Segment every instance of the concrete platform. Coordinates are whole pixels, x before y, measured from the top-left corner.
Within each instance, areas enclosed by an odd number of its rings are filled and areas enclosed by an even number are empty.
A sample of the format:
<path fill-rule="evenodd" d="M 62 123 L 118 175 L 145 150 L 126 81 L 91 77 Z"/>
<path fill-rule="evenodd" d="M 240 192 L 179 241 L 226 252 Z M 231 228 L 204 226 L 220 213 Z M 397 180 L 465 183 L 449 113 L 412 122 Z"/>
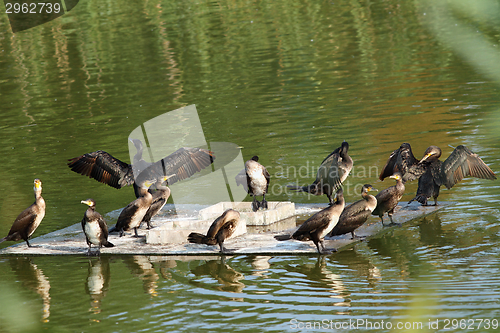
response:
<path fill-rule="evenodd" d="M 244 222 L 247 226 L 251 226 L 270 225 L 276 222 L 290 217 L 295 215 L 295 204 L 291 202 L 278 202 L 270 201 L 268 204 L 268 209 L 264 210 L 259 210 L 255 212 L 252 211 L 251 202 L 242 202 L 238 203 L 226 202 L 221 202 L 201 210 L 200 209 L 199 216 L 200 219 L 214 219 L 219 216 L 228 209 L 233 209 L 240 212 L 240 221 Z"/>
<path fill-rule="evenodd" d="M 32 247 L 28 248 L 25 242 L 21 242 L 12 246 L 0 250 L 0 255 L 85 255 L 87 250 L 85 239 L 80 223 L 71 226 L 30 240 Z M 312 255 L 317 254 L 316 248 L 312 242 L 301 242 L 294 240 L 279 242 L 274 239 L 275 234 L 284 233 L 271 230 L 263 230 L 248 228 L 247 233 L 224 242 L 227 249 L 234 250 L 234 254 L 305 255 Z M 200 244 L 190 244 L 186 242 L 179 244 L 155 245 L 146 243 L 145 230 L 140 229 L 139 234 L 144 236 L 137 239 L 129 234 L 120 238 L 117 234 L 111 234 L 108 240 L 116 246 L 111 248 L 104 248 L 100 251 L 102 255 L 115 254 L 162 255 L 219 255 L 218 246 L 208 246 Z M 404 224 L 423 217 L 453 204 L 453 203 L 440 202 L 439 206 L 422 207 L 415 202 L 410 205 L 400 204 L 397 211 L 394 215 L 394 221 L 400 224 Z M 356 231 L 357 236 L 373 237 L 388 231 L 394 227 L 382 227 L 379 217 L 371 216 L 367 223 Z M 329 249 L 340 249 L 350 246 L 360 240 L 350 240 L 350 235 L 344 235 L 325 240 L 325 246 Z M 296 213 L 301 221 L 324 206 L 302 204 L 296 206 Z M 295 220 L 291 219 L 279 227 L 280 231 L 284 227 L 289 227 L 288 233 L 293 231 Z M 183 216 L 179 219 L 196 218 L 198 212 L 193 212 L 193 216 Z M 272 228 L 272 226 L 259 226 L 255 228 Z M 157 226 L 157 221 L 153 219 L 153 225 Z M 109 226 L 113 224 L 108 221 Z"/>

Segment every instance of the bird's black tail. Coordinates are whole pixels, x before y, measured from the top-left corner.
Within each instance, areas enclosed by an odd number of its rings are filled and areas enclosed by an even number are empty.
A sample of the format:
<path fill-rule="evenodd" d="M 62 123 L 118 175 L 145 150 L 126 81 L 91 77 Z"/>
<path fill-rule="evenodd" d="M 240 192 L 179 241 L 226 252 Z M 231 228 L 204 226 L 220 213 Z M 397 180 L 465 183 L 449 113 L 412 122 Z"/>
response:
<path fill-rule="evenodd" d="M 189 234 L 188 236 L 188 240 L 190 243 L 194 243 L 212 245 L 216 245 L 217 243 L 216 239 L 210 238 L 202 234 L 193 232 L 194 233 Z"/>
<path fill-rule="evenodd" d="M 280 235 L 275 235 L 274 238 L 279 241 L 284 241 L 292 239 L 292 235 L 288 234 L 284 234 Z"/>
<path fill-rule="evenodd" d="M 416 200 L 417 201 L 423 205 L 427 205 L 427 197 L 426 197 L 422 195 L 417 195 L 407 203 L 409 204 L 414 201 Z"/>
<path fill-rule="evenodd" d="M 114 244 L 113 244 L 108 241 L 105 241 L 107 242 L 102 244 L 106 247 L 114 247 Z"/>
<path fill-rule="evenodd" d="M 3 237 L 5 238 L 0 239 L 0 243 L 4 242 L 5 240 L 6 242 L 7 237 Z"/>

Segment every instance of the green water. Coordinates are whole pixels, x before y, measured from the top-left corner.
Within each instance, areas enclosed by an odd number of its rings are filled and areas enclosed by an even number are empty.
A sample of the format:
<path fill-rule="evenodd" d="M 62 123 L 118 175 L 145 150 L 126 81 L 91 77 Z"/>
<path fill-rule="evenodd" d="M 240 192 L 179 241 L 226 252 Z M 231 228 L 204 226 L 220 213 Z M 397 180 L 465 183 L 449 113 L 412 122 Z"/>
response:
<path fill-rule="evenodd" d="M 438 30 L 430 24 L 437 7 L 423 2 L 377 2 L 335 1 L 115 2 L 82 0 L 70 13 L 39 27 L 13 34 L 6 15 L 0 15 L 0 141 L 2 192 L 0 203 L 0 235 L 5 235 L 18 214 L 33 202 L 32 179 L 41 178 L 48 211 L 35 237 L 79 222 L 85 209 L 80 200 L 93 197 L 101 214 L 119 209 L 135 198 L 131 187 L 117 190 L 71 172 L 66 165 L 68 159 L 100 148 L 129 163 L 127 138 L 132 130 L 154 117 L 195 103 L 207 142 L 229 142 L 241 146 L 244 159 L 257 155 L 271 172 L 273 190 L 267 199 L 300 202 L 326 202 L 326 198 L 286 193 L 282 187 L 295 182 L 310 183 L 321 160 L 346 139 L 355 165 L 346 190 L 347 201 L 357 200 L 356 187 L 367 182 L 380 189 L 393 185 L 376 177 L 391 151 L 408 141 L 419 158 L 430 144 L 441 146 L 445 158 L 460 143 L 477 152 L 494 171 L 500 170 L 498 125 L 499 87 L 494 68 L 484 68 L 484 50 L 474 52 L 446 39 L 454 34 L 455 22 L 442 21 Z M 443 190 L 438 200 L 458 202 L 432 216 L 328 257 L 262 257 L 238 256 L 216 261 L 193 257 L 55 257 L 0 257 L 0 304 L 11 311 L 0 315 L 0 331 L 123 332 L 152 331 L 296 331 L 307 322 L 363 320 L 395 323 L 439 321 L 442 330 L 447 320 L 500 318 L 500 270 L 498 181 L 467 179 L 450 190 Z M 471 7 L 467 11 L 449 8 L 459 27 L 469 30 L 494 51 L 487 56 L 495 60 L 499 33 L 494 15 L 480 16 L 485 11 L 479 4 L 460 2 Z M 404 200 L 412 199 L 417 184 L 408 184 Z M 306 174 L 293 173 L 301 166 Z M 317 330 L 332 331 L 328 325 Z"/>

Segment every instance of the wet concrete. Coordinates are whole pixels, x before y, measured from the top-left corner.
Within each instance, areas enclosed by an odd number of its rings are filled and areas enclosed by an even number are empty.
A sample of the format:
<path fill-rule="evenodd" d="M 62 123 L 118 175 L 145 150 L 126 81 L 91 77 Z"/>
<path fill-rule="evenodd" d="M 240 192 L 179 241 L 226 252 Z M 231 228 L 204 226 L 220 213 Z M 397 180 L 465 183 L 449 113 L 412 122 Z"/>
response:
<path fill-rule="evenodd" d="M 234 254 L 307 255 L 318 253 L 315 246 L 312 242 L 302 242 L 294 240 L 280 241 L 275 240 L 274 236 L 281 233 L 294 232 L 296 218 L 301 220 L 323 208 L 325 205 L 309 204 L 295 204 L 295 216 L 272 225 L 255 227 L 249 226 L 246 233 L 225 242 L 226 248 L 232 250 Z M 28 248 L 25 241 L 0 250 L 0 255 L 85 255 L 88 249 L 80 222 L 71 226 L 30 240 L 32 247 Z M 174 255 L 219 255 L 219 246 L 209 246 L 201 244 L 190 244 L 186 242 L 174 244 L 148 244 L 145 237 L 146 229 L 139 229 L 139 238 L 134 237 L 129 233 L 122 237 L 114 233 L 109 236 L 109 241 L 115 245 L 113 248 L 101 248 L 101 254 Z M 394 215 L 394 221 L 401 225 L 423 217 L 453 204 L 453 203 L 440 202 L 439 206 L 422 207 L 415 202 L 410 205 L 400 204 L 397 211 Z M 399 226 L 383 227 L 378 217 L 372 216 L 366 223 L 356 231 L 356 236 L 376 237 L 391 229 Z M 360 241 L 359 239 L 351 240 L 351 234 L 336 236 L 331 239 L 325 239 L 325 248 L 339 250 Z M 178 216 L 179 220 L 192 220 L 197 218 L 198 211 L 186 211 Z M 163 219 L 170 214 L 167 206 L 166 212 L 151 221 L 156 228 L 160 227 Z M 116 215 L 116 211 L 106 215 L 109 226 L 114 224 L 109 222 Z M 389 219 L 385 217 L 385 223 L 389 223 Z"/>

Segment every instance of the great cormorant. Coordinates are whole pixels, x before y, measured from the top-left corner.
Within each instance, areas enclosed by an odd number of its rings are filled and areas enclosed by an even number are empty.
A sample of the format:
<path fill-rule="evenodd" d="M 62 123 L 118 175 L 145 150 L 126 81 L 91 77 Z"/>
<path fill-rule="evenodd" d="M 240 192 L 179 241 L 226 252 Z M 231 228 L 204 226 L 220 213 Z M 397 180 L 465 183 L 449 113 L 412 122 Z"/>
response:
<path fill-rule="evenodd" d="M 375 190 L 371 185 L 365 184 L 362 188 L 361 193 L 362 199 L 353 203 L 345 208 L 339 218 L 337 225 L 332 230 L 329 235 L 330 236 L 342 235 L 350 232 L 353 240 L 356 237 L 354 231 L 365 223 L 368 218 L 377 205 L 377 200 L 374 196 L 369 194 L 370 191 Z"/>
<path fill-rule="evenodd" d="M 207 167 L 214 161 L 215 157 L 212 151 L 199 148 L 181 148 L 170 155 L 154 163 L 148 163 L 142 158 L 143 148 L 142 144 L 140 140 L 134 139 L 133 142 L 137 150 L 137 152 L 133 159 L 133 164 L 128 164 L 117 159 L 105 151 L 100 150 L 82 155 L 78 157 L 70 159 L 68 165 L 72 171 L 95 179 L 112 187 L 119 189 L 124 186 L 134 184 L 134 189 L 137 197 L 139 197 L 139 192 L 137 184 L 146 179 L 160 179 L 162 176 L 176 174 L 169 181 L 169 185 L 189 177 Z M 134 178 L 134 169 L 137 176 Z"/>
<path fill-rule="evenodd" d="M 208 231 L 206 236 L 202 234 L 198 233 L 194 233 L 189 234 L 188 239 L 189 243 L 196 243 L 201 244 L 214 245 L 218 244 L 220 248 L 220 253 L 225 253 L 229 252 L 223 245 L 224 241 L 231 236 L 234 232 L 240 220 L 240 214 L 236 210 L 228 209 L 220 216 L 213 222 Z"/>
<path fill-rule="evenodd" d="M 148 230 L 152 227 L 151 222 L 152 217 L 153 217 L 159 213 L 166 203 L 171 193 L 170 189 L 166 186 L 162 185 L 157 182 L 156 189 L 152 194 L 152 202 L 143 219 L 141 223 L 146 222 Z"/>
<path fill-rule="evenodd" d="M 102 217 L 95 209 L 96 204 L 93 199 L 87 199 L 80 202 L 89 206 L 85 213 L 83 218 L 81 222 L 84 233 L 86 237 L 86 241 L 89 247 L 87 254 L 90 255 L 92 254 L 91 249 L 92 244 L 97 245 L 98 247 L 97 254 L 100 254 L 100 250 L 102 246 L 109 247 L 113 247 L 114 245 L 108 241 L 108 229 L 107 225 L 105 221 Z"/>
<path fill-rule="evenodd" d="M 345 141 L 336 149 L 325 158 L 318 169 L 315 181 L 311 185 L 303 186 L 298 186 L 288 185 L 287 187 L 293 190 L 301 192 L 307 192 L 314 195 L 321 195 L 325 194 L 328 198 L 330 204 L 333 204 L 332 194 L 335 193 L 348 176 L 353 166 L 353 160 L 348 154 L 349 144 Z"/>
<path fill-rule="evenodd" d="M 426 149 L 424 156 L 420 161 L 413 156 L 411 149 L 410 144 L 404 142 L 401 147 L 393 152 L 390 156 L 380 175 L 381 180 L 397 171 L 402 173 L 403 182 L 419 179 L 417 193 L 415 197 L 411 201 L 416 200 L 423 205 L 427 205 L 427 200 L 432 197 L 434 200 L 434 205 L 437 205 L 437 198 L 439 195 L 440 186 L 444 185 L 449 189 L 459 182 L 465 177 L 469 176 L 491 180 L 496 179 L 494 172 L 483 162 L 481 158 L 466 147 L 462 145 L 457 146 L 449 157 L 443 162 L 439 160 L 442 152 L 440 148 L 436 146 L 431 146 Z"/>
<path fill-rule="evenodd" d="M 308 219 L 291 235 L 276 235 L 275 238 L 279 241 L 287 240 L 292 238 L 301 241 L 305 241 L 312 240 L 316 246 L 319 253 L 322 254 L 329 254 L 331 251 L 325 249 L 323 239 L 335 227 L 344 208 L 345 203 L 343 195 L 343 190 L 341 186 L 336 195 L 333 204 L 315 214 Z"/>
<path fill-rule="evenodd" d="M 247 181 L 248 189 L 248 193 L 253 196 L 252 209 L 256 212 L 259 208 L 268 209 L 267 201 L 265 199 L 265 195 L 268 191 L 269 184 L 270 180 L 270 175 L 266 168 L 257 161 L 259 160 L 258 156 L 254 156 L 249 160 L 245 164 L 245 169 Z M 261 203 L 255 198 L 258 196 L 263 196 Z"/>
<path fill-rule="evenodd" d="M 0 243 L 4 241 L 17 241 L 23 239 L 27 244 L 29 248 L 31 246 L 28 240 L 40 224 L 43 218 L 44 218 L 46 205 L 44 200 L 41 195 L 42 189 L 42 182 L 38 179 L 34 179 L 34 186 L 35 202 L 17 216 L 7 236 L 1 239 L 0 238 Z"/>
<path fill-rule="evenodd" d="M 397 181 L 396 185 L 386 188 L 376 195 L 377 205 L 375 209 L 373 210 L 372 215 L 379 216 L 381 220 L 382 225 L 384 225 L 383 219 L 383 215 L 387 212 L 391 222 L 391 225 L 395 224 L 393 221 L 392 217 L 394 210 L 398 204 L 403 195 L 405 190 L 405 186 L 402 180 L 401 174 L 398 172 L 388 177 L 395 179 Z"/>
<path fill-rule="evenodd" d="M 147 180 L 139 185 L 139 197 L 135 200 L 130 203 L 122 210 L 114 227 L 110 228 L 109 233 L 119 231 L 120 237 L 123 236 L 124 232 L 134 228 L 135 237 L 139 237 L 137 230 L 141 223 L 146 213 L 150 207 L 152 202 L 152 194 L 148 191 L 149 187 L 153 184 L 153 181 Z"/>

